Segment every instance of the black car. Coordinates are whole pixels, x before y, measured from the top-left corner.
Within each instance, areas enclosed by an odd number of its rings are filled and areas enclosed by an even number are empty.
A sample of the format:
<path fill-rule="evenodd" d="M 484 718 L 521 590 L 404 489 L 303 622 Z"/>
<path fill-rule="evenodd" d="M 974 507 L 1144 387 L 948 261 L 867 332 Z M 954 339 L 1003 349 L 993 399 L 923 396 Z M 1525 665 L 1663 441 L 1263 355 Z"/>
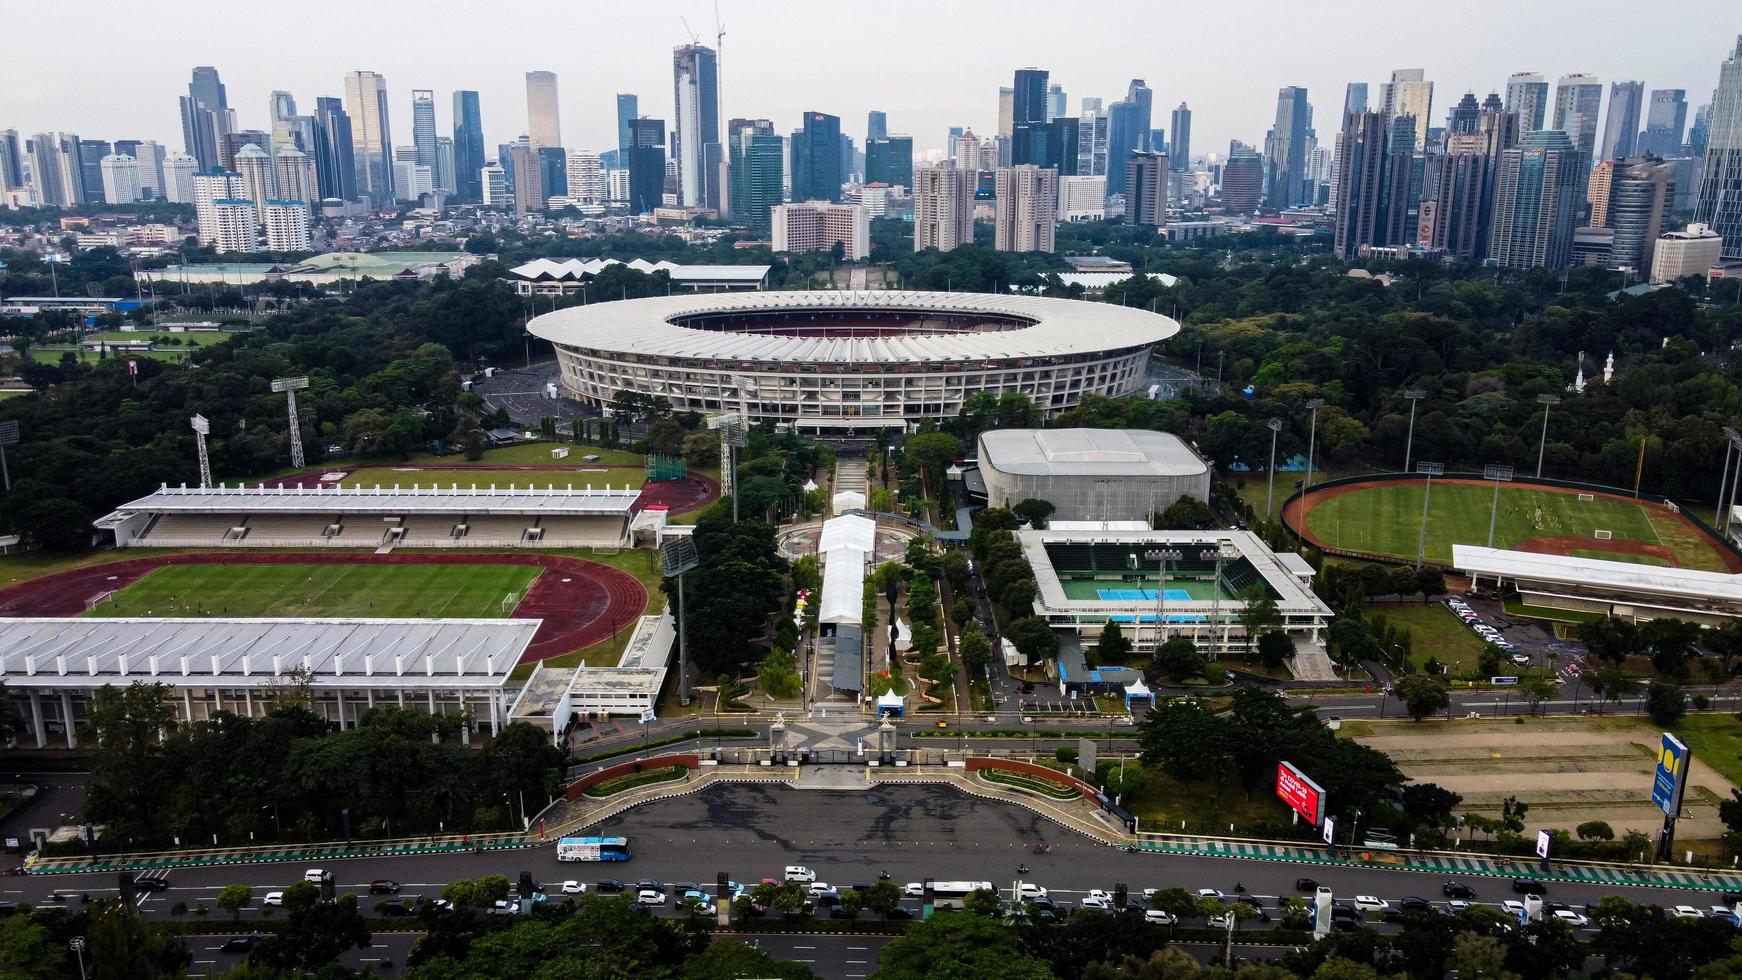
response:
<path fill-rule="evenodd" d="M 395 917 L 407 916 L 412 914 L 414 910 L 413 904 L 403 899 L 394 898 L 381 901 L 378 907 L 379 913 L 384 916 Z"/>
<path fill-rule="evenodd" d="M 1032 914 L 1033 922 L 1044 924 L 1050 924 L 1062 921 L 1061 917 L 1056 908 L 1048 907 L 1037 907 Z"/>
<path fill-rule="evenodd" d="M 12 901 L 0 901 L 0 917 L 12 916 L 18 912 L 18 906 L 16 902 Z"/>
<path fill-rule="evenodd" d="M 252 951 L 256 946 L 261 938 L 257 933 L 243 936 L 235 936 L 225 941 L 220 947 L 220 951 L 230 953 L 244 953 Z"/>
<path fill-rule="evenodd" d="M 654 879 L 643 879 L 638 881 L 636 886 L 638 890 L 651 890 L 663 893 L 667 891 L 667 886 L 661 881 Z"/>
<path fill-rule="evenodd" d="M 1333 919 L 1348 919 L 1359 920 L 1360 914 L 1353 904 L 1345 901 L 1336 900 L 1331 903 L 1331 914 Z"/>
<path fill-rule="evenodd" d="M 838 907 L 840 904 L 840 898 L 838 894 L 823 893 L 814 897 L 815 904 L 822 907 Z"/>
<path fill-rule="evenodd" d="M 152 878 L 138 878 L 134 883 L 136 890 L 141 893 L 157 892 L 167 890 L 169 886 L 167 879 L 160 877 Z"/>
<path fill-rule="evenodd" d="M 1239 894 L 1234 899 L 1235 902 L 1245 904 L 1257 909 L 1262 909 L 1262 903 L 1260 899 L 1255 896 L 1247 894 Z"/>
<path fill-rule="evenodd" d="M 1026 901 L 1036 908 L 1056 911 L 1057 907 L 1056 902 L 1047 895 L 1040 895 Z"/>
<path fill-rule="evenodd" d="M 1431 908 L 1433 904 L 1424 898 L 1417 896 L 1405 896 L 1398 901 L 1399 907 L 1404 910 L 1427 910 Z"/>
<path fill-rule="evenodd" d="M 703 891 L 701 885 L 695 882 L 676 882 L 669 885 L 672 892 L 676 894 L 681 895 L 689 891 Z"/>
<path fill-rule="evenodd" d="M 1443 884 L 1442 892 L 1446 897 L 1467 900 L 1474 899 L 1477 895 L 1472 888 L 1465 884 L 1453 881 L 1448 881 Z"/>
<path fill-rule="evenodd" d="M 605 879 L 597 882 L 595 886 L 595 891 L 602 893 L 620 893 L 624 891 L 626 887 L 625 883 L 619 880 L 613 879 Z"/>
<path fill-rule="evenodd" d="M 850 912 L 844 907 L 837 904 L 830 908 L 829 914 L 830 918 L 845 919 L 852 919 L 857 917 L 857 911 Z"/>
<path fill-rule="evenodd" d="M 1533 878 L 1521 877 L 1512 879 L 1512 889 L 1515 893 L 1537 895 L 1545 895 L 1547 891 L 1546 885 L 1539 880 Z"/>
<path fill-rule="evenodd" d="M 913 911 L 903 906 L 898 906 L 889 911 L 885 918 L 892 920 L 911 920 L 914 916 Z M 1037 916 L 1041 913 L 1052 914 L 1050 910 L 1046 909 L 1041 909 Z"/>
<path fill-rule="evenodd" d="M 1304 892 L 1315 892 L 1319 885 L 1315 879 L 1307 877 L 1302 877 L 1295 880 L 1295 887 L 1297 891 Z"/>
<path fill-rule="evenodd" d="M 1742 892 L 1733 892 L 1727 891 L 1722 894 L 1722 904 L 1733 906 L 1737 904 L 1742 904 Z"/>
<path fill-rule="evenodd" d="M 384 879 L 378 879 L 371 882 L 369 888 L 370 893 L 375 894 L 397 894 L 401 889 L 401 885 L 395 881 Z"/>

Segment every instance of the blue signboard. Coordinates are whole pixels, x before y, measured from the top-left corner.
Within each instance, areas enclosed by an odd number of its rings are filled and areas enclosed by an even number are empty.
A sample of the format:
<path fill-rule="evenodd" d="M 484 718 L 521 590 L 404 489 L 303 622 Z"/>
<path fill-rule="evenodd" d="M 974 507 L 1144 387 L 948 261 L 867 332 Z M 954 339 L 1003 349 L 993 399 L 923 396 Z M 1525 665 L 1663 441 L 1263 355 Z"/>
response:
<path fill-rule="evenodd" d="M 1691 753 L 1687 746 L 1674 736 L 1663 732 L 1655 770 L 1651 799 L 1653 804 L 1668 816 L 1675 817 L 1679 815 L 1686 784 L 1688 767 L 1691 759 Z"/>

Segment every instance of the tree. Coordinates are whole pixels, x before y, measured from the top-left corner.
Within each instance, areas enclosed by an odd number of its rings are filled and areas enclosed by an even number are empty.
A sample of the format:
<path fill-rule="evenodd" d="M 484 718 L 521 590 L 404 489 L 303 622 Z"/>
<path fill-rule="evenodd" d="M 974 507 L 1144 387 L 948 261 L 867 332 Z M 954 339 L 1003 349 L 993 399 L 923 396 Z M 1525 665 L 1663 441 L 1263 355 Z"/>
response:
<path fill-rule="evenodd" d="M 1653 723 L 1663 727 L 1671 727 L 1682 719 L 1686 713 L 1686 706 L 1682 689 L 1677 685 L 1665 682 L 1653 681 L 1648 687 L 1646 695 L 1646 710 Z"/>
<path fill-rule="evenodd" d="M 183 975 L 191 958 L 179 938 L 172 943 L 169 936 L 155 928 L 141 913 L 117 899 L 107 899 L 94 903 L 88 909 L 86 962 L 91 980 L 158 980 L 165 977 Z M 0 962 L 0 975 L 7 968 Z"/>
<path fill-rule="evenodd" d="M 1272 629 L 1260 635 L 1258 643 L 1259 662 L 1268 669 L 1279 669 L 1288 658 L 1295 654 L 1294 642 L 1284 630 Z"/>
<path fill-rule="evenodd" d="M 903 447 L 904 456 L 920 467 L 941 478 L 945 467 L 962 456 L 963 444 L 956 436 L 941 432 L 919 433 L 908 438 Z"/>
<path fill-rule="evenodd" d="M 958 655 L 964 667 L 972 677 L 981 677 L 991 660 L 991 645 L 977 619 L 969 618 L 963 628 L 958 641 Z"/>
<path fill-rule="evenodd" d="M 769 978 L 773 980 L 813 980 L 815 973 L 803 963 L 780 960 L 762 950 L 737 941 L 718 940 L 710 943 L 700 954 L 688 958 L 677 973 L 678 980 L 738 980 L 745 977 Z"/>
<path fill-rule="evenodd" d="M 864 891 L 863 906 L 884 918 L 899 905 L 902 897 L 901 890 L 893 881 L 880 879 Z"/>
<path fill-rule="evenodd" d="M 292 910 L 283 931 L 265 938 L 252 955 L 262 963 L 284 969 L 317 969 L 333 962 L 346 950 L 368 948 L 372 941 L 372 934 L 365 919 L 358 910 L 356 895 L 345 894 L 333 901 L 321 901 L 310 907 Z"/>
<path fill-rule="evenodd" d="M 992 918 L 946 912 L 912 924 L 902 936 L 887 944 L 879 956 L 876 976 L 881 980 L 1053 980 L 1053 972 L 1044 962 L 1029 956 L 1018 947 L 1017 934 Z"/>
<path fill-rule="evenodd" d="M 13 915 L 0 920 L 0 968 L 0 978 L 7 980 L 57 980 L 68 975 L 68 953 L 65 946 L 54 939 L 45 927 L 27 915 Z"/>
<path fill-rule="evenodd" d="M 1592 656 L 1601 661 L 1619 664 L 1631 653 L 1638 649 L 1638 629 L 1633 622 L 1612 616 L 1580 623 L 1576 630 L 1578 638 Z"/>
<path fill-rule="evenodd" d="M 252 902 L 252 887 L 238 883 L 226 886 L 220 890 L 214 901 L 215 907 L 221 910 L 232 912 L 233 920 L 239 922 L 240 912 Z"/>
<path fill-rule="evenodd" d="M 1615 837 L 1614 829 L 1606 822 L 1601 820 L 1592 820 L 1581 823 L 1576 827 L 1575 832 L 1580 839 L 1586 841 L 1612 841 Z"/>
<path fill-rule="evenodd" d="M 1463 799 L 1461 795 L 1434 784 L 1412 782 L 1404 786 L 1401 793 L 1401 800 L 1404 812 L 1416 826 L 1436 831 L 1452 824 L 1454 811 Z"/>
<path fill-rule="evenodd" d="M 1535 676 L 1523 678 L 1519 685 L 1520 691 L 1529 705 L 1532 715 L 1536 714 L 1541 703 L 1550 698 L 1556 693 L 1556 685 L 1545 677 Z"/>
<path fill-rule="evenodd" d="M 293 883 L 285 889 L 282 898 L 284 907 L 292 911 L 313 907 L 320 899 L 320 892 L 318 887 L 309 881 L 304 880 Z M 443 896 L 447 898 L 447 888 L 444 888 Z"/>
<path fill-rule="evenodd" d="M 1047 500 L 1036 498 L 1025 498 L 1011 507 L 1012 512 L 1038 530 L 1045 529 L 1049 518 L 1056 511 L 1056 507 Z"/>
<path fill-rule="evenodd" d="M 1214 514 L 1207 504 L 1189 495 L 1182 495 L 1161 512 L 1156 521 L 1157 529 L 1200 529 L 1214 526 L 1216 522 Z"/>
<path fill-rule="evenodd" d="M 1139 731 L 1140 757 L 1145 766 L 1153 766 L 1183 782 L 1218 775 L 1226 756 L 1230 735 L 1229 724 L 1196 699 L 1182 698 L 1165 702 L 1151 713 Z"/>
<path fill-rule="evenodd" d="M 1004 630 L 1004 638 L 1010 640 L 1024 658 L 1031 665 L 1056 657 L 1058 653 L 1058 638 L 1045 620 L 1034 616 L 1027 616 L 1011 621 Z"/>
<path fill-rule="evenodd" d="M 1239 606 L 1237 616 L 1240 623 L 1249 655 L 1253 646 L 1265 632 L 1279 629 L 1284 624 L 1277 603 L 1262 584 L 1254 584 L 1240 591 L 1238 595 Z"/>
<path fill-rule="evenodd" d="M 771 696 L 780 699 L 790 699 L 798 697 L 802 691 L 802 680 L 798 674 L 795 655 L 789 650 L 776 648 L 770 651 L 763 661 L 758 673 L 763 690 Z"/>
<path fill-rule="evenodd" d="M 1122 663 L 1129 655 L 1132 649 L 1131 641 L 1126 637 L 1123 627 L 1119 623 L 1109 620 L 1104 626 L 1095 649 L 1103 662 Z"/>
<path fill-rule="evenodd" d="M 656 455 L 674 458 L 684 455 L 686 435 L 681 425 L 672 419 L 662 419 L 653 423 L 648 429 L 647 440 L 649 451 Z"/>
<path fill-rule="evenodd" d="M 1184 636 L 1175 636 L 1167 639 L 1156 653 L 1151 665 L 1151 670 L 1164 676 L 1172 683 L 1178 684 L 1200 673 L 1204 667 L 1204 661 L 1191 640 Z"/>
<path fill-rule="evenodd" d="M 1697 647 L 1702 631 L 1698 624 L 1673 618 L 1650 620 L 1637 626 L 1637 636 L 1642 650 L 1650 656 L 1654 669 L 1662 676 L 1683 680 L 1689 672 L 1689 660 L 1697 654 Z"/>

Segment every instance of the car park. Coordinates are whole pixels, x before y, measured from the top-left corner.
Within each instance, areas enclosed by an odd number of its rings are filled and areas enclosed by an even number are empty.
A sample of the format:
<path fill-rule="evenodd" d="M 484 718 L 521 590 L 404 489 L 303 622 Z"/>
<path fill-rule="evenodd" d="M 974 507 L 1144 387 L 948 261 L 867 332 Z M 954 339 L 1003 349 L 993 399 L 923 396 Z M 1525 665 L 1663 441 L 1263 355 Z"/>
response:
<path fill-rule="evenodd" d="M 1512 889 L 1515 893 L 1536 895 L 1540 896 L 1547 894 L 1547 888 L 1545 884 L 1536 878 L 1520 877 L 1512 879 Z"/>
<path fill-rule="evenodd" d="M 1557 910 L 1552 913 L 1553 918 L 1566 924 L 1573 928 L 1586 928 L 1589 924 L 1589 919 L 1582 914 L 1569 910 Z"/>
<path fill-rule="evenodd" d="M 562 883 L 560 888 L 561 894 L 584 894 L 586 890 L 586 884 L 573 880 L 567 880 Z"/>
<path fill-rule="evenodd" d="M 805 866 L 786 866 L 784 870 L 784 880 L 790 882 L 809 883 L 817 881 L 817 875 L 815 871 Z"/>

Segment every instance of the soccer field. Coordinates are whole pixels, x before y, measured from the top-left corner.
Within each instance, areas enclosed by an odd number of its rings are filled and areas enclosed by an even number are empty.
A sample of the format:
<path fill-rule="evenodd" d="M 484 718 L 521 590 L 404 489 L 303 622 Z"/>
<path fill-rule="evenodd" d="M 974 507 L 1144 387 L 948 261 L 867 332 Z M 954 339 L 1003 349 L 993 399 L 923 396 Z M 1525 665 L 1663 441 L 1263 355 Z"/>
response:
<path fill-rule="evenodd" d="M 544 489 L 548 488 L 619 487 L 641 487 L 646 481 L 645 469 L 637 467 L 593 467 L 569 470 L 505 470 L 484 468 L 452 469 L 423 469 L 408 467 L 365 467 L 352 470 L 338 485 L 348 489 L 382 487 L 408 488 L 412 486 L 468 489 L 474 486 L 485 488 L 490 486 Z"/>
<path fill-rule="evenodd" d="M 1533 538 L 1582 538 L 1578 553 L 1591 557 L 1625 561 L 1625 555 L 1607 552 L 1595 533 L 1602 529 L 1615 542 L 1638 542 L 1671 550 L 1682 567 L 1724 570 L 1716 549 L 1680 518 L 1629 501 L 1600 497 L 1582 501 L 1577 495 L 1518 486 L 1502 486 L 1493 546 L 1506 549 Z M 1317 500 L 1307 516 L 1307 532 L 1331 547 L 1408 559 L 1416 558 L 1421 525 L 1425 485 L 1419 482 L 1366 486 Z M 1449 564 L 1454 544 L 1487 545 L 1493 486 L 1435 482 L 1427 522 L 1425 559 Z"/>
<path fill-rule="evenodd" d="M 540 572 L 540 568 L 507 564 L 317 565 L 186 564 L 161 566 L 100 604 L 88 615 L 108 617 L 140 617 L 144 616 L 436 618 L 474 619 L 503 618 L 513 611 L 502 602 L 510 593 L 521 598 Z"/>

